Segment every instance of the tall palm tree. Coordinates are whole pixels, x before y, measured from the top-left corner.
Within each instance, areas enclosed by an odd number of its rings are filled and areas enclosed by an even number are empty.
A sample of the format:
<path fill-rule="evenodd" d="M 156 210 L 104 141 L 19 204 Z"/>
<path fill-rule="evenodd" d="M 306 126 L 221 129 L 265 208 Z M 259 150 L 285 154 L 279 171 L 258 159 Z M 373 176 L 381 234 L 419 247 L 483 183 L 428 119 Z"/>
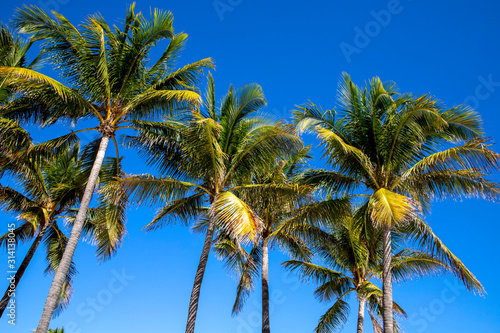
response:
<path fill-rule="evenodd" d="M 369 210 L 372 222 L 383 229 L 384 266 L 383 281 L 384 333 L 393 333 L 391 265 L 391 227 L 416 219 L 420 212 L 429 211 L 431 199 L 470 196 L 494 199 L 499 197 L 499 186 L 484 178 L 490 173 L 499 169 L 500 155 L 489 149 L 489 143 L 480 137 L 483 133 L 478 115 L 468 107 L 460 106 L 446 109 L 429 96 L 412 97 L 408 94 L 398 94 L 394 83 L 382 83 L 379 78 L 373 78 L 363 90 L 356 86 L 345 73 L 338 92 L 339 118 L 334 110 L 324 111 L 312 103 L 299 107 L 294 116 L 299 128 L 315 131 L 320 139 L 332 170 L 316 176 L 320 179 L 345 192 L 362 193 L 366 196 L 366 205 Z"/>
<path fill-rule="evenodd" d="M 248 253 L 243 245 L 238 239 L 223 232 L 219 232 L 214 243 L 214 249 L 218 256 L 225 259 L 226 265 L 232 273 L 236 272 L 239 277 L 236 298 L 233 308 L 233 314 L 238 314 L 243 308 L 246 299 L 254 287 L 254 281 L 260 274 L 262 289 L 262 333 L 270 333 L 269 292 L 269 279 L 268 272 L 269 260 L 268 253 L 274 246 L 278 246 L 298 259 L 309 259 L 312 255 L 302 239 L 289 231 L 298 225 L 289 217 L 299 208 L 301 203 L 309 202 L 311 189 L 308 185 L 299 186 L 294 180 L 295 176 L 301 172 L 309 155 L 310 146 L 301 149 L 287 159 L 276 157 L 275 163 L 268 168 L 259 170 L 253 177 L 252 183 L 266 186 L 258 191 L 252 191 L 247 188 L 239 194 L 244 201 L 249 203 L 254 212 L 258 215 L 262 222 L 262 228 L 256 242 Z M 196 230 L 204 225 L 198 224 Z"/>
<path fill-rule="evenodd" d="M 16 271 L 13 281 L 14 289 L 17 287 L 40 244 L 45 245 L 48 264 L 47 272 L 55 272 L 60 264 L 63 253 L 68 241 L 66 236 L 60 227 L 60 220 L 74 215 L 74 209 L 82 197 L 93 160 L 95 156 L 96 145 L 86 148 L 80 155 L 79 144 L 55 154 L 50 158 L 39 161 L 30 157 L 29 151 L 26 155 L 16 154 L 17 159 L 7 164 L 2 164 L 2 171 L 9 173 L 18 184 L 22 191 L 6 186 L 0 186 L 0 207 L 7 212 L 14 213 L 22 224 L 13 230 L 15 242 L 26 242 L 33 241 L 26 255 Z M 98 244 L 98 253 L 101 259 L 105 259 L 112 255 L 120 243 L 123 236 L 123 229 L 122 220 L 116 219 L 108 222 L 103 219 L 104 214 L 92 210 L 93 215 L 88 218 L 85 224 L 85 233 Z M 67 306 L 72 292 L 72 279 L 76 272 L 75 266 L 72 261 L 59 296 L 55 316 Z M 117 161 L 109 158 L 101 175 L 101 182 L 109 181 L 109 175 L 116 174 Z M 12 294 L 12 286 L 10 283 L 0 302 L 0 318 L 8 304 Z M 0 246 L 9 247 L 10 232 L 0 237 Z M 110 229 L 122 231 L 117 234 L 110 235 Z M 105 235 L 113 237 L 101 237 Z"/>
<path fill-rule="evenodd" d="M 349 213 L 350 201 L 346 198 L 335 199 L 331 198 L 323 201 L 315 201 L 313 188 L 307 184 L 299 184 L 300 177 L 309 158 L 310 146 L 303 148 L 287 159 L 277 158 L 275 164 L 267 169 L 261 169 L 253 178 L 254 184 L 261 184 L 265 186 L 257 191 L 246 190 L 239 194 L 251 207 L 262 220 L 262 229 L 256 242 L 248 253 L 239 240 L 224 233 L 218 233 L 214 247 L 218 256 L 225 259 L 227 267 L 231 273 L 235 272 L 239 278 L 235 302 L 233 308 L 233 314 L 237 314 L 243 309 L 246 299 L 254 288 L 254 282 L 260 275 L 262 290 L 262 332 L 270 332 L 268 256 L 269 250 L 278 247 L 288 253 L 295 259 L 310 260 L 313 254 L 307 246 L 307 241 L 319 236 L 322 232 L 318 227 L 328 221 L 332 223 Z"/>
<path fill-rule="evenodd" d="M 314 332 L 321 333 L 338 331 L 347 321 L 349 313 L 349 305 L 345 300 L 352 294 L 356 294 L 358 303 L 357 333 L 363 333 L 365 309 L 367 307 L 373 326 L 374 332 L 382 332 L 380 321 L 383 315 L 382 308 L 382 291 L 372 282 L 373 278 L 381 281 L 383 269 L 382 261 L 383 253 L 381 232 L 380 228 L 359 228 L 367 217 L 365 209 L 361 208 L 353 216 L 344 218 L 341 223 L 330 227 L 310 244 L 322 264 L 315 264 L 306 261 L 290 260 L 282 264 L 288 269 L 298 271 L 302 278 L 313 280 L 319 285 L 315 292 L 316 298 L 322 302 L 335 302 L 320 319 Z M 449 250 L 441 251 L 445 247 L 440 240 L 428 227 L 419 234 L 410 231 L 407 225 L 393 230 L 393 250 L 398 252 L 392 256 L 391 267 L 392 278 L 397 282 L 403 282 L 413 278 L 450 272 L 478 291 L 482 291 L 482 286 L 473 275 Z M 393 310 L 395 315 L 407 316 L 398 304 L 393 301 Z M 432 246 L 427 242 L 415 241 L 426 237 L 432 239 L 438 247 Z M 420 219 L 409 226 L 413 227 L 426 224 Z M 417 244 L 417 249 L 406 246 L 410 244 Z M 394 319 L 395 331 L 399 331 L 398 325 Z"/>
<path fill-rule="evenodd" d="M 252 176 L 262 169 L 267 168 L 273 163 L 277 155 L 284 156 L 300 148 L 302 144 L 300 139 L 293 133 L 290 126 L 270 123 L 254 114 L 267 104 L 261 88 L 256 84 L 250 84 L 238 89 L 231 87 L 220 103 L 220 108 L 216 106 L 214 81 L 210 74 L 207 88 L 205 108 L 201 110 L 195 110 L 181 118 L 167 119 L 162 123 L 144 126 L 144 131 L 140 136 L 129 139 L 131 145 L 137 147 L 148 160 L 149 164 L 157 166 L 162 176 L 156 177 L 145 175 L 126 177 L 120 180 L 121 188 L 128 193 L 134 192 L 134 200 L 140 203 L 144 201 L 161 202 L 165 204 L 150 224 L 146 226 L 146 230 L 153 230 L 180 219 L 185 221 L 202 216 L 207 218 L 205 239 L 195 278 L 190 301 L 186 332 L 190 333 L 194 332 L 201 286 L 215 231 L 224 232 L 232 237 L 254 240 L 262 227 L 262 223 L 247 203 L 235 194 L 245 191 L 257 191 L 265 189 L 265 185 L 252 183 Z"/>
<path fill-rule="evenodd" d="M 40 102 L 47 110 L 44 125 L 52 124 L 62 118 L 74 121 L 85 118 L 97 121 L 98 125 L 88 130 L 96 130 L 102 135 L 99 148 L 66 249 L 51 286 L 37 332 L 46 332 L 62 286 L 82 230 L 85 218 L 109 141 L 113 140 L 116 148 L 115 132 L 120 129 L 135 129 L 142 120 L 153 119 L 163 114 L 169 114 L 181 107 L 198 103 L 200 98 L 194 87 L 199 75 L 205 67 L 212 67 L 212 59 L 204 59 L 176 70 L 175 61 L 188 36 L 183 33 L 173 33 L 173 14 L 155 9 L 148 20 L 140 13 L 135 13 L 135 3 L 128 8 L 122 28 L 111 26 L 98 14 L 91 16 L 77 28 L 59 13 L 53 13 L 54 19 L 42 10 L 34 6 L 21 8 L 15 15 L 14 22 L 24 33 L 28 33 L 38 40 L 42 40 L 48 58 L 67 85 L 33 70 L 16 67 L 0 67 L 0 78 L 5 79 L 21 98 L 29 98 Z M 150 50 L 164 39 L 170 42 L 156 62 L 150 60 Z M 19 107 L 12 117 L 22 119 L 32 115 L 30 109 Z M 73 137 L 79 131 L 68 134 L 65 138 Z"/>

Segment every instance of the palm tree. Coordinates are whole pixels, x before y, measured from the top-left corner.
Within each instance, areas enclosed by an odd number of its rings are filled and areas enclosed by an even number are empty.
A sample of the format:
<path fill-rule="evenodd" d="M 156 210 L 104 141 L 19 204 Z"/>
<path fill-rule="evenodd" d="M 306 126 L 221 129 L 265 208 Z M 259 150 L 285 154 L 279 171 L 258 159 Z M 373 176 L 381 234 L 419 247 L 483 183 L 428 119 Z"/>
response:
<path fill-rule="evenodd" d="M 225 259 L 226 265 L 231 272 L 236 272 L 239 277 L 236 298 L 233 308 L 233 314 L 238 314 L 243 308 L 246 299 L 254 287 L 254 280 L 261 274 L 262 296 L 262 333 L 270 333 L 269 295 L 268 256 L 269 249 L 276 245 L 288 252 L 295 258 L 302 259 L 309 259 L 312 255 L 302 239 L 290 231 L 297 227 L 296 221 L 289 218 L 303 203 L 308 202 L 310 187 L 297 185 L 294 181 L 295 177 L 301 172 L 309 156 L 310 146 L 301 149 L 287 159 L 277 157 L 275 163 L 268 168 L 259 170 L 253 177 L 252 183 L 261 185 L 258 191 L 251 191 L 247 188 L 239 194 L 245 202 L 249 202 L 251 207 L 262 221 L 262 227 L 258 239 L 249 252 L 245 250 L 244 245 L 237 239 L 223 232 L 219 232 L 214 243 L 214 249 L 218 256 Z M 204 224 L 199 224 L 196 229 L 201 228 Z"/>
<path fill-rule="evenodd" d="M 344 218 L 341 223 L 330 227 L 310 244 L 322 265 L 300 260 L 289 260 L 282 264 L 288 269 L 298 271 L 302 278 L 314 280 L 319 285 L 315 292 L 316 298 L 322 302 L 335 302 L 320 319 L 314 332 L 321 333 L 338 331 L 347 321 L 349 313 L 349 305 L 345 300 L 354 292 L 358 301 L 357 333 L 363 332 L 365 310 L 366 306 L 375 332 L 382 332 L 380 321 L 383 315 L 382 308 L 382 291 L 372 282 L 373 278 L 381 281 L 383 269 L 383 254 L 381 228 L 360 228 L 367 218 L 366 210 L 361 208 L 350 217 Z M 483 291 L 482 286 L 473 275 L 442 243 L 440 239 L 427 228 L 420 233 L 411 232 L 409 227 L 427 225 L 420 220 L 393 230 L 393 250 L 398 252 L 391 257 L 391 272 L 393 280 L 397 282 L 404 282 L 415 277 L 450 272 L 478 291 Z M 407 316 L 399 305 L 393 302 L 393 314 Z M 425 238 L 432 239 L 433 243 L 417 241 Z M 417 244 L 417 248 L 405 247 L 409 244 Z M 400 330 L 394 319 L 395 332 Z"/>
<path fill-rule="evenodd" d="M 15 14 L 14 23 L 25 33 L 30 33 L 36 40 L 42 40 L 47 56 L 68 85 L 32 70 L 18 67 L 0 67 L 0 79 L 6 79 L 10 86 L 23 98 L 33 99 L 45 106 L 47 116 L 43 125 L 49 125 L 62 118 L 74 121 L 85 118 L 97 121 L 98 126 L 80 131 L 96 130 L 102 135 L 99 148 L 64 255 L 54 277 L 37 331 L 46 333 L 62 286 L 82 230 L 89 205 L 109 141 L 113 140 L 116 148 L 115 132 L 120 129 L 136 129 L 141 120 L 154 119 L 163 114 L 168 114 L 188 105 L 198 103 L 200 97 L 193 87 L 205 67 L 212 67 L 212 59 L 204 59 L 176 70 L 175 61 L 188 36 L 183 33 L 173 33 L 173 14 L 155 9 L 149 21 L 140 13 L 135 13 L 133 4 L 129 8 L 122 28 L 110 27 L 99 14 L 91 16 L 77 28 L 59 13 L 53 13 L 55 20 L 36 6 L 24 7 Z M 152 48 L 163 40 L 168 40 L 169 44 L 157 61 L 153 63 L 149 56 Z M 29 109 L 19 107 L 12 117 L 23 119 L 31 114 Z M 67 134 L 66 139 L 75 136 L 78 131 Z"/>
<path fill-rule="evenodd" d="M 344 192 L 361 193 L 366 196 L 365 204 L 370 213 L 371 222 L 383 229 L 384 266 L 383 283 L 384 333 L 393 333 L 391 265 L 391 228 L 396 225 L 415 220 L 419 213 L 429 211 L 431 199 L 470 196 L 494 199 L 499 197 L 499 186 L 484 178 L 490 173 L 499 169 L 500 155 L 490 150 L 488 142 L 480 137 L 483 133 L 478 115 L 468 107 L 459 106 L 447 110 L 432 98 L 426 95 L 416 98 L 406 94 L 399 95 L 394 84 L 381 82 L 379 78 L 373 78 L 362 90 L 353 83 L 345 73 L 339 87 L 338 100 L 340 117 L 332 110 L 324 111 L 312 103 L 299 107 L 294 116 L 299 128 L 315 131 L 320 139 L 332 170 L 314 176 L 317 182 L 331 183 L 331 188 L 336 188 Z"/>
<path fill-rule="evenodd" d="M 0 206 L 7 212 L 15 213 L 22 224 L 13 230 L 15 242 L 24 242 L 33 241 L 27 253 L 16 272 L 13 280 L 14 290 L 18 285 L 39 246 L 42 242 L 46 248 L 48 265 L 46 272 L 54 273 L 60 264 L 63 253 L 68 241 L 66 236 L 61 229 L 59 221 L 64 218 L 68 218 L 74 215 L 74 208 L 82 197 L 95 153 L 97 144 L 86 148 L 83 153 L 79 155 L 79 144 L 53 155 L 50 159 L 39 161 L 30 157 L 30 150 L 25 155 L 17 154 L 15 160 L 3 165 L 2 170 L 12 175 L 19 185 L 21 192 L 7 186 L 0 186 Z M 123 229 L 122 220 L 118 219 L 106 221 L 102 218 L 104 214 L 94 209 L 85 223 L 85 232 L 98 246 L 100 259 L 105 259 L 112 255 L 120 243 L 123 236 Z M 72 278 L 77 273 L 73 261 L 66 275 L 64 284 L 57 301 L 56 315 L 68 305 L 72 292 Z M 102 183 L 109 180 L 109 175 L 116 174 L 117 160 L 109 159 L 100 175 Z M 12 294 L 12 285 L 9 285 L 0 302 L 0 318 L 8 304 Z M 10 232 L 0 237 L 0 246 L 4 246 L 8 249 Z M 110 230 L 121 230 L 120 233 L 111 235 Z M 24 159 L 20 160 L 21 155 Z"/>
<path fill-rule="evenodd" d="M 214 80 L 210 74 L 204 110 L 196 110 L 180 119 L 166 119 L 163 123 L 151 124 L 144 127 L 144 131 L 140 136 L 129 139 L 131 145 L 137 147 L 148 159 L 148 164 L 157 166 L 163 176 L 157 177 L 146 175 L 132 176 L 121 179 L 121 188 L 128 193 L 135 192 L 134 200 L 140 203 L 146 200 L 156 203 L 161 202 L 166 204 L 145 228 L 150 231 L 180 219 L 184 221 L 202 216 L 207 219 L 205 240 L 194 282 L 190 301 L 186 332 L 190 333 L 194 332 L 201 286 L 214 235 L 215 229 L 234 238 L 256 240 L 256 235 L 262 228 L 262 223 L 246 202 L 235 194 L 247 191 L 263 191 L 266 185 L 252 184 L 252 176 L 262 169 L 267 168 L 274 162 L 276 155 L 285 156 L 301 147 L 301 141 L 292 131 L 291 127 L 280 124 L 272 124 L 254 116 L 255 112 L 267 104 L 261 88 L 256 84 L 250 84 L 238 89 L 231 87 L 220 103 L 220 108 L 216 108 Z"/>

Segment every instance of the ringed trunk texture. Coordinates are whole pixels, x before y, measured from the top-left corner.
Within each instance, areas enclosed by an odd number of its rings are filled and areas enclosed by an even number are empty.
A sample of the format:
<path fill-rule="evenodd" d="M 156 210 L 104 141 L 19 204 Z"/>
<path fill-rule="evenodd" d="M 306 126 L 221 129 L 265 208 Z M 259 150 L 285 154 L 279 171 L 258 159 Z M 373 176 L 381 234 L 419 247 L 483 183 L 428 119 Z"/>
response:
<path fill-rule="evenodd" d="M 262 333 L 270 333 L 270 323 L 269 302 L 269 296 L 268 273 L 268 239 L 264 238 L 262 246 Z"/>
<path fill-rule="evenodd" d="M 106 150 L 110 139 L 108 136 L 102 136 L 97 155 L 90 173 L 78 213 L 71 231 L 70 237 L 62 257 L 61 261 L 53 279 L 40 321 L 36 330 L 37 333 L 47 333 L 51 319 L 57 304 L 58 297 L 66 277 L 68 271 L 77 245 L 81 234 L 87 211 L 89 207 L 99 174 L 105 155 Z"/>
<path fill-rule="evenodd" d="M 48 226 L 43 227 L 40 231 L 33 242 L 24 258 L 16 272 L 14 278 L 14 291 L 18 285 L 20 281 L 36 251 L 44 236 Z M 0 302 L 0 317 L 2 317 L 3 313 L 7 306 L 12 295 L 10 285 L 9 286 Z"/>
<path fill-rule="evenodd" d="M 194 283 L 190 300 L 188 316 L 186 328 L 186 333 L 193 333 L 195 328 L 196 319 L 199 300 L 200 292 L 205 270 L 212 244 L 216 220 L 214 212 L 210 212 L 210 218 L 208 227 L 204 243 L 202 252 L 197 270 L 195 277 Z"/>
<path fill-rule="evenodd" d="M 364 318 L 365 310 L 365 305 L 366 299 L 363 297 L 358 297 L 359 303 L 358 314 L 357 329 L 357 333 L 363 333 Z"/>
<path fill-rule="evenodd" d="M 384 333 L 393 333 L 393 310 L 392 289 L 392 285 L 391 266 L 392 262 L 391 239 L 391 227 L 387 225 L 384 225 L 383 230 L 383 325 Z"/>

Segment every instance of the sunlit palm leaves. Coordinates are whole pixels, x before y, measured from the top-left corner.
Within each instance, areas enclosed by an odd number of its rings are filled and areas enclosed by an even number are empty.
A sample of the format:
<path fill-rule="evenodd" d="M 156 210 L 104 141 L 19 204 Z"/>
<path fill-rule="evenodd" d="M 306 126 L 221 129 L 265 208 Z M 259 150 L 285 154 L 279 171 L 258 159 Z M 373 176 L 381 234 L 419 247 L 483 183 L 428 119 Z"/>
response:
<path fill-rule="evenodd" d="M 481 138 L 483 134 L 479 117 L 476 112 L 467 107 L 461 106 L 448 109 L 428 95 L 413 97 L 408 94 L 399 94 L 394 83 L 383 83 L 376 77 L 366 83 L 366 88 L 358 88 L 345 73 L 338 90 L 338 109 L 325 111 L 312 103 L 299 107 L 293 115 L 300 130 L 308 130 L 316 132 L 321 141 L 325 156 L 332 170 L 325 172 L 310 172 L 304 176 L 303 183 L 323 185 L 327 184 L 341 192 L 366 196 L 370 222 L 376 227 L 384 225 L 386 243 L 385 250 L 390 251 L 390 226 L 410 223 L 429 210 L 431 201 L 436 198 L 477 197 L 494 200 L 499 198 L 500 190 L 499 185 L 487 179 L 488 175 L 499 169 L 500 155 L 491 150 L 487 141 Z M 387 312 L 385 333 L 392 333 L 390 278 L 390 274 L 386 274 L 384 299 L 386 299 Z M 390 261 L 390 254 L 386 252 L 386 258 Z M 387 262 L 387 271 L 392 266 Z"/>

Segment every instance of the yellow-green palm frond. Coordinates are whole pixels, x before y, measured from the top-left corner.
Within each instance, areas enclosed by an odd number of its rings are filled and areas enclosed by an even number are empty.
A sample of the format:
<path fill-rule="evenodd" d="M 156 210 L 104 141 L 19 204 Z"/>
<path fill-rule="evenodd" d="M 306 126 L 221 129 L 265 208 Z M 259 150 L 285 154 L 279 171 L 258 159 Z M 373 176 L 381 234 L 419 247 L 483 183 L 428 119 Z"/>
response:
<path fill-rule="evenodd" d="M 407 197 L 380 187 L 372 196 L 369 201 L 369 209 L 371 218 L 377 225 L 384 225 L 401 224 L 415 217 L 416 213 L 416 208 L 409 198 Z"/>
<path fill-rule="evenodd" d="M 187 225 L 192 220 L 198 217 L 206 212 L 206 207 L 204 206 L 206 202 L 206 198 L 204 198 L 205 192 L 200 192 L 190 196 L 171 201 L 159 210 L 151 222 L 143 228 L 147 231 L 152 231 L 162 227 L 166 224 L 180 223 Z"/>
<path fill-rule="evenodd" d="M 56 80 L 38 72 L 27 68 L 5 67 L 0 67 L 0 78 L 7 80 L 8 84 L 12 86 L 17 91 L 21 93 L 30 93 L 36 88 L 47 89 L 47 88 L 52 90 L 61 98 L 63 102 L 72 103 L 82 108 L 93 109 L 93 106 L 74 90 L 61 83 Z"/>
<path fill-rule="evenodd" d="M 483 295 L 485 292 L 484 288 L 472 272 L 470 272 L 467 268 L 443 243 L 433 232 L 429 225 L 420 219 L 414 219 L 408 223 L 399 227 L 403 233 L 407 235 L 408 239 L 414 242 L 426 251 L 433 254 L 437 259 L 449 268 L 448 270 L 463 283 L 468 290 Z"/>
<path fill-rule="evenodd" d="M 295 106 L 298 108 L 293 111 L 293 117 L 295 125 L 299 133 L 306 132 L 310 132 L 315 130 L 319 127 L 327 128 L 332 129 L 335 125 L 335 110 L 327 110 L 325 111 L 320 107 L 309 101 L 310 102 L 300 106 Z"/>
<path fill-rule="evenodd" d="M 183 198 L 186 194 L 198 188 L 195 184 L 185 182 L 170 178 L 160 178 L 150 175 L 145 174 L 143 175 L 127 176 L 117 179 L 117 183 L 110 184 L 103 188 L 103 191 L 124 191 L 130 195 L 133 201 L 139 204 L 147 202 L 153 205 Z"/>
<path fill-rule="evenodd" d="M 252 210 L 249 206 L 234 194 L 228 191 L 225 191 L 217 196 L 213 204 L 213 208 L 217 221 L 217 227 L 236 238 L 247 238 L 253 241 L 257 240 L 257 235 L 262 228 L 262 221 Z"/>
<path fill-rule="evenodd" d="M 452 147 L 448 149 L 431 154 L 423 158 L 405 172 L 400 179 L 404 180 L 413 177 L 425 172 L 432 171 L 441 171 L 449 168 L 454 170 L 461 169 L 476 169 L 485 172 L 497 171 L 500 167 L 500 155 L 488 148 L 492 145 L 485 139 L 473 139 L 460 146 Z"/>
<path fill-rule="evenodd" d="M 428 171 L 405 179 L 400 182 L 397 187 L 400 192 L 411 195 L 416 198 L 434 198 L 438 199 L 453 198 L 453 199 L 462 198 L 478 197 L 489 200 L 495 201 L 499 199 L 500 195 L 500 185 L 485 178 L 487 175 L 477 169 L 463 169 L 459 170 L 447 169 L 435 171 Z"/>
<path fill-rule="evenodd" d="M 364 154 L 362 150 L 345 142 L 340 136 L 333 131 L 323 128 L 319 128 L 317 131 L 319 137 L 325 149 L 325 156 L 327 156 L 329 163 L 338 167 L 340 171 L 349 176 L 360 176 L 364 174 L 370 177 L 372 181 L 376 182 L 374 171 L 374 167 L 368 156 Z"/>

